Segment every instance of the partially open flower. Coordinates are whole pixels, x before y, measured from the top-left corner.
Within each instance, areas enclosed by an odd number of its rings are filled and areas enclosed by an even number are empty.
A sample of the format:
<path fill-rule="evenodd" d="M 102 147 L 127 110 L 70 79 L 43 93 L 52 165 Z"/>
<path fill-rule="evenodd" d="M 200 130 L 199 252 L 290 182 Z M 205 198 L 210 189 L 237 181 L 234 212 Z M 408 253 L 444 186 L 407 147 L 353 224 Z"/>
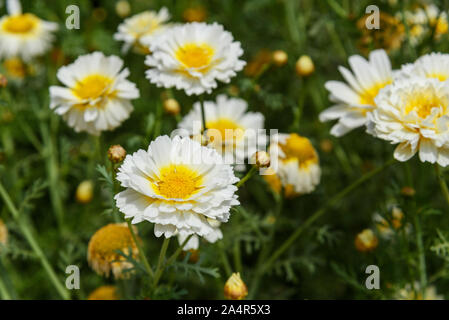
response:
<path fill-rule="evenodd" d="M 92 181 L 90 180 L 85 180 L 78 185 L 76 192 L 76 200 L 80 203 L 86 204 L 87 203 L 91 202 L 91 201 L 93 197 L 93 191 L 94 185 Z"/>
<path fill-rule="evenodd" d="M 270 165 L 270 156 L 267 152 L 263 151 L 258 151 L 254 153 L 251 158 L 251 162 L 253 165 L 254 163 L 256 167 L 261 168 L 268 168 Z"/>
<path fill-rule="evenodd" d="M 240 300 L 244 299 L 247 295 L 248 291 L 247 287 L 240 277 L 240 273 L 233 273 L 229 279 L 227 281 L 224 287 L 224 295 L 227 299 L 232 300 Z"/>
<path fill-rule="evenodd" d="M 108 150 L 108 158 L 111 162 L 115 163 L 119 163 L 123 161 L 125 159 L 126 155 L 126 150 L 120 145 L 112 145 Z"/>
<path fill-rule="evenodd" d="M 363 252 L 368 252 L 373 250 L 377 247 L 378 243 L 378 240 L 376 236 L 373 231 L 369 229 L 365 229 L 356 236 L 355 241 L 355 246 L 358 251 Z"/>
<path fill-rule="evenodd" d="M 88 297 L 88 300 L 119 300 L 119 297 L 117 293 L 117 288 L 114 286 L 108 285 L 104 285 L 106 286 L 101 286 L 93 291 Z"/>
<path fill-rule="evenodd" d="M 91 238 L 88 245 L 88 262 L 92 269 L 100 275 L 108 277 L 112 273 L 115 279 L 129 278 L 130 273 L 125 270 L 130 269 L 134 266 L 129 262 L 125 260 L 127 259 L 117 251 L 122 251 L 126 256 L 131 254 L 134 259 L 138 259 L 138 251 L 136 243 L 134 242 L 130 231 L 126 224 L 109 224 L 99 229 Z"/>

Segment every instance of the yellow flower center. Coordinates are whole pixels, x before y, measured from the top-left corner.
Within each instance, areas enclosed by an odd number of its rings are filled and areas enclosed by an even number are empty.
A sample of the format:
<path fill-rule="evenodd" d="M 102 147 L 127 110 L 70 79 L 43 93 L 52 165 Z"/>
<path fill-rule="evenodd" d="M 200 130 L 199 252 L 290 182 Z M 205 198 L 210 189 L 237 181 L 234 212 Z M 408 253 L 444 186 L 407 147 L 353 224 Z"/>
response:
<path fill-rule="evenodd" d="M 186 199 L 202 188 L 202 177 L 198 173 L 183 165 L 170 165 L 160 170 L 160 179 L 157 183 L 152 183 L 153 190 L 158 194 L 170 199 Z"/>
<path fill-rule="evenodd" d="M 447 74 L 436 73 L 432 73 L 427 75 L 427 78 L 433 78 L 438 79 L 438 80 L 443 82 L 447 80 L 448 77 Z"/>
<path fill-rule="evenodd" d="M 7 59 L 3 64 L 4 67 L 8 73 L 10 75 L 16 78 L 24 78 L 26 74 L 26 67 L 22 61 L 18 58 L 10 58 L 12 59 Z"/>
<path fill-rule="evenodd" d="M 437 107 L 443 107 L 445 111 L 448 104 L 448 100 L 444 101 L 439 97 L 438 97 L 434 91 L 425 91 L 412 95 L 406 103 L 405 108 L 406 115 L 413 111 L 417 113 L 419 117 L 424 118 L 430 115 L 433 108 Z"/>
<path fill-rule="evenodd" d="M 199 71 L 203 72 L 207 70 L 207 66 L 211 63 L 215 50 L 210 45 L 203 43 L 189 43 L 184 45 L 177 50 L 175 55 L 177 60 L 181 62 L 184 67 L 188 69 L 200 69 Z"/>
<path fill-rule="evenodd" d="M 285 144 L 280 145 L 282 150 L 285 154 L 285 157 L 284 161 L 296 160 L 297 159 L 301 167 L 307 167 L 311 163 L 318 163 L 318 156 L 314 148 L 309 139 L 305 138 L 294 133 L 290 135 Z"/>
<path fill-rule="evenodd" d="M 234 138 L 238 140 L 243 137 L 243 129 L 235 121 L 226 118 L 222 118 L 214 121 L 209 121 L 205 124 L 208 130 L 208 134 L 211 139 L 211 143 L 219 138 L 223 143 L 227 140 L 234 140 Z M 219 134 L 219 137 L 215 136 Z M 228 133 L 226 136 L 226 131 Z"/>
<path fill-rule="evenodd" d="M 3 25 L 4 30 L 10 33 L 21 34 L 25 34 L 30 32 L 36 27 L 39 22 L 39 20 L 35 15 L 28 13 L 24 14 L 16 15 L 7 17 Z"/>
<path fill-rule="evenodd" d="M 90 99 L 96 99 L 101 97 L 109 93 L 108 90 L 113 81 L 113 80 L 105 76 L 97 74 L 93 74 L 95 75 L 90 75 L 86 77 L 82 80 L 78 82 L 72 90 L 76 96 L 83 100 Z"/>
<path fill-rule="evenodd" d="M 375 104 L 374 100 L 377 95 L 381 89 L 388 85 L 392 83 L 392 79 L 388 80 L 389 81 L 374 84 L 374 85 L 360 94 L 360 104 L 374 106 Z"/>
<path fill-rule="evenodd" d="M 100 256 L 105 258 L 110 257 L 121 256 L 115 251 L 120 250 L 125 251 L 129 248 L 136 249 L 136 245 L 132 238 L 129 228 L 127 226 L 120 224 L 110 224 L 98 230 L 93 236 L 89 245 L 92 255 Z"/>

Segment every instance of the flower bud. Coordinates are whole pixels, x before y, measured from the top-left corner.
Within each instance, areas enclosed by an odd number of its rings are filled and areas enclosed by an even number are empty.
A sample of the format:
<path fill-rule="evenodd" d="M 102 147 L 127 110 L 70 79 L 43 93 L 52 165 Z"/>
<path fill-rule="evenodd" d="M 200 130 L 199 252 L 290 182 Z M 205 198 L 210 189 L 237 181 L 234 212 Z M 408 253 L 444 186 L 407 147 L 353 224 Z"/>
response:
<path fill-rule="evenodd" d="M 252 164 L 259 168 L 266 168 L 270 166 L 270 156 L 267 152 L 263 151 L 257 151 L 252 155 L 251 160 Z"/>
<path fill-rule="evenodd" d="M 7 78 L 2 74 L 0 74 L 0 88 L 5 88 L 7 86 L 8 82 Z"/>
<path fill-rule="evenodd" d="M 413 197 L 416 193 L 415 189 L 409 186 L 406 186 L 401 189 L 401 194 L 404 196 L 409 197 Z"/>
<path fill-rule="evenodd" d="M 80 203 L 84 204 L 88 203 L 92 200 L 93 196 L 93 186 L 94 188 L 93 182 L 89 180 L 85 180 L 78 185 L 76 192 L 76 200 Z"/>
<path fill-rule="evenodd" d="M 322 151 L 326 153 L 330 153 L 333 149 L 333 144 L 331 140 L 329 139 L 325 139 L 320 142 L 320 147 Z"/>
<path fill-rule="evenodd" d="M 178 101 L 172 98 L 168 98 L 170 99 L 166 99 L 163 104 L 164 110 L 167 114 L 174 115 L 174 116 L 178 114 L 179 114 L 181 109 L 179 104 Z"/>
<path fill-rule="evenodd" d="M 3 246 L 6 246 L 8 242 L 8 230 L 6 226 L 2 220 L 0 218 L 0 248 L 3 244 Z"/>
<path fill-rule="evenodd" d="M 247 288 L 245 284 L 242 280 L 240 276 L 240 273 L 233 273 L 229 279 L 227 281 L 224 287 L 224 295 L 227 299 L 232 300 L 241 300 L 245 298 L 247 296 L 248 292 Z"/>
<path fill-rule="evenodd" d="M 206 10 L 202 7 L 190 7 L 192 8 L 187 8 L 183 13 L 183 19 L 187 22 L 200 22 L 205 21 L 207 14 Z"/>
<path fill-rule="evenodd" d="M 122 0 L 121 0 L 116 3 L 115 10 L 118 16 L 119 16 L 122 18 L 127 17 L 130 13 L 131 11 L 131 7 L 128 1 Z"/>
<path fill-rule="evenodd" d="M 122 162 L 125 159 L 126 155 L 126 150 L 120 145 L 112 145 L 108 150 L 108 158 L 111 162 L 116 163 Z"/>
<path fill-rule="evenodd" d="M 377 247 L 378 243 L 378 239 L 374 233 L 371 229 L 365 229 L 356 236 L 355 241 L 355 246 L 358 251 L 363 252 L 368 252 L 373 250 Z"/>
<path fill-rule="evenodd" d="M 285 65 L 288 61 L 288 56 L 286 52 L 282 50 L 277 50 L 273 52 L 273 57 L 272 55 L 273 62 L 275 65 L 279 67 Z"/>
<path fill-rule="evenodd" d="M 308 76 L 312 74 L 314 72 L 315 68 L 314 64 L 312 60 L 309 56 L 305 55 L 303 55 L 297 60 L 296 65 L 296 71 L 299 76 Z"/>

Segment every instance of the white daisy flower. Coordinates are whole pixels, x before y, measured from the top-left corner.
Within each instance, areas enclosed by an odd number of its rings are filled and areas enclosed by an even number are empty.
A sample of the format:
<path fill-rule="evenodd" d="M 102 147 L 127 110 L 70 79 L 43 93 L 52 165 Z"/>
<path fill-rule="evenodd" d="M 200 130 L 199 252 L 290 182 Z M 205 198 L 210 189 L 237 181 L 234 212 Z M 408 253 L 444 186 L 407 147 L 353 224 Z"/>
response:
<path fill-rule="evenodd" d="M 303 194 L 311 193 L 320 182 L 321 172 L 318 155 L 310 140 L 295 133 L 291 134 L 279 134 L 272 137 L 272 141 L 269 148 L 271 160 L 277 159 L 277 170 L 275 165 L 263 177 L 275 191 L 280 192 L 283 185 L 285 196 L 292 197 Z"/>
<path fill-rule="evenodd" d="M 50 86 L 50 108 L 63 117 L 70 127 L 74 128 L 76 132 L 85 131 L 96 136 L 105 130 L 112 130 L 118 127 L 122 122 L 128 118 L 133 109 L 130 99 L 139 98 L 139 92 L 134 83 L 126 80 L 130 72 L 126 68 L 121 71 L 124 62 L 117 56 L 106 57 L 100 52 L 95 52 L 77 58 L 75 62 L 58 70 L 57 77 L 66 87 Z"/>
<path fill-rule="evenodd" d="M 354 74 L 340 65 L 339 70 L 348 84 L 340 81 L 330 81 L 326 82 L 325 87 L 330 93 L 329 99 L 337 104 L 322 112 L 319 116 L 321 122 L 339 119 L 338 123 L 332 127 L 331 134 L 338 137 L 342 136 L 354 129 L 362 126 L 366 124 L 366 113 L 375 108 L 374 99 L 380 90 L 392 82 L 392 71 L 390 62 L 385 50 L 376 50 L 370 53 L 369 61 L 358 55 L 350 56 L 349 63 Z"/>
<path fill-rule="evenodd" d="M 166 22 L 170 19 L 170 15 L 166 7 L 162 7 L 159 12 L 151 11 L 146 11 L 142 12 L 124 20 L 124 22 L 119 25 L 118 32 L 113 35 L 115 40 L 124 42 L 123 52 L 127 52 L 131 46 L 135 46 L 140 51 L 144 53 L 149 53 L 148 46 L 154 36 L 165 30 L 167 26 Z"/>
<path fill-rule="evenodd" d="M 446 81 L 449 77 L 449 54 L 438 53 L 432 52 L 434 53 L 427 54 L 423 56 L 418 59 L 413 63 L 406 64 L 402 66 L 401 70 L 394 75 L 395 79 L 409 78 L 418 77 L 429 78 L 433 78 L 437 79 L 441 81 Z"/>
<path fill-rule="evenodd" d="M 146 71 L 146 75 L 150 82 L 160 87 L 183 89 L 189 95 L 198 95 L 205 92 L 210 93 L 217 85 L 217 80 L 222 82 L 229 83 L 231 77 L 235 76 L 237 71 L 242 70 L 246 63 L 238 58 L 244 53 L 239 42 L 234 41 L 232 34 L 224 30 L 222 26 L 216 23 L 210 24 L 194 22 L 170 28 L 160 35 L 154 38 L 150 46 L 151 55 L 147 56 L 145 63 L 152 68 Z"/>
<path fill-rule="evenodd" d="M 238 188 L 234 185 L 239 179 L 235 177 L 232 167 L 223 163 L 222 157 L 213 149 L 205 147 L 187 137 L 182 138 L 178 136 L 171 139 L 167 136 L 161 136 L 151 143 L 147 151 L 140 150 L 132 155 L 128 155 L 119 170 L 117 178 L 126 189 L 115 196 L 117 208 L 125 214 L 125 218 L 133 218 L 132 223 L 138 223 L 146 220 L 155 224 L 154 232 L 157 237 L 161 236 L 170 237 L 178 234 L 182 236 L 193 234 L 204 237 L 217 238 L 221 237 L 218 222 L 225 222 L 229 219 L 231 206 L 240 204 L 235 193 Z"/>
<path fill-rule="evenodd" d="M 224 95 L 218 95 L 216 101 L 204 101 L 204 107 L 209 147 L 213 147 L 225 158 L 225 162 L 229 164 L 233 163 L 243 165 L 245 160 L 261 148 L 265 148 L 266 142 L 266 136 L 259 133 L 258 130 L 264 129 L 264 117 L 261 113 L 255 112 L 247 112 L 247 102 L 241 99 L 235 98 L 229 98 Z M 201 137 L 202 122 L 201 109 L 201 102 L 194 103 L 193 108 L 183 119 L 179 124 L 179 128 L 184 129 L 191 135 Z"/>
<path fill-rule="evenodd" d="M 449 165 L 449 82 L 441 82 L 436 79 L 412 78 L 397 81 L 380 92 L 376 99 L 377 107 L 369 116 L 368 132 L 381 139 L 389 141 L 393 144 L 399 144 L 394 152 L 394 157 L 400 161 L 406 161 L 419 152 L 419 157 L 422 162 L 437 163 L 443 167 Z"/>
<path fill-rule="evenodd" d="M 7 7 L 8 15 L 4 16 L 0 18 L 0 58 L 6 58 L 19 57 L 25 61 L 28 61 L 35 57 L 43 54 L 50 49 L 54 36 L 52 33 L 58 29 L 58 24 L 42 20 L 31 13 L 22 13 L 21 3 L 17 0 L 7 0 Z"/>

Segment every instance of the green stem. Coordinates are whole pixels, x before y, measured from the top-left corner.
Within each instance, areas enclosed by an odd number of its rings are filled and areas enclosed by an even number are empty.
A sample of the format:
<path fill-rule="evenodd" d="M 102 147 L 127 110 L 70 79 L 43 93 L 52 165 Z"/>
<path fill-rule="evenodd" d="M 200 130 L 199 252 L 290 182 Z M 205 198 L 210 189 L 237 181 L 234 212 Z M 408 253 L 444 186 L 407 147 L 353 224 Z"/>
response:
<path fill-rule="evenodd" d="M 202 133 L 207 130 L 206 121 L 205 111 L 204 104 L 204 95 L 201 95 L 200 98 L 201 113 L 202 123 Z"/>
<path fill-rule="evenodd" d="M 130 218 L 129 220 L 127 220 L 128 227 L 132 236 L 133 240 L 136 244 L 137 248 L 138 249 L 140 258 L 147 272 L 150 276 L 152 278 L 154 278 L 154 274 L 152 269 L 145 255 L 142 247 L 140 243 L 137 238 L 132 225 L 131 222 Z"/>
<path fill-rule="evenodd" d="M 155 290 L 165 267 L 163 268 L 164 263 L 163 263 L 165 259 L 170 240 L 170 238 L 165 238 L 162 245 L 160 252 L 157 266 L 156 270 L 153 285 L 153 287 Z"/>
<path fill-rule="evenodd" d="M 380 167 L 371 171 L 367 173 L 357 180 L 326 202 L 323 207 L 318 210 L 313 214 L 299 227 L 290 236 L 270 257 L 266 263 L 262 266 L 262 271 L 268 270 L 275 261 L 290 247 L 303 232 L 307 229 L 319 218 L 326 213 L 329 209 L 335 205 L 343 198 L 350 193 L 359 186 L 373 177 L 395 162 L 396 160 L 392 159 Z"/>
<path fill-rule="evenodd" d="M 449 190 L 445 180 L 441 171 L 440 170 L 439 166 L 436 162 L 435 167 L 435 169 L 439 184 L 442 191 L 443 195 L 445 199 L 449 206 Z"/>
<path fill-rule="evenodd" d="M 220 241 L 218 244 L 219 251 L 220 257 L 222 261 L 224 269 L 225 269 L 226 276 L 230 276 L 232 274 L 232 270 L 231 265 L 229 262 L 228 256 L 227 255 L 223 246 L 223 243 Z"/>
<path fill-rule="evenodd" d="M 19 212 L 13 203 L 9 195 L 0 180 L 0 194 L 13 217 L 18 224 L 25 238 L 34 252 L 37 257 L 40 261 L 50 280 L 61 297 L 61 298 L 66 300 L 70 298 L 70 296 L 68 292 L 61 283 L 56 274 L 44 254 L 42 250 L 35 239 L 33 234 L 29 228 L 28 224 L 21 218 Z"/>
<path fill-rule="evenodd" d="M 167 259 L 165 265 L 164 263 L 164 268 L 165 268 L 170 265 L 170 264 L 174 262 L 174 261 L 179 255 L 182 251 L 185 246 L 191 238 L 194 235 L 192 234 L 188 236 L 181 245 L 175 252 L 174 254 L 173 254 Z"/>
<path fill-rule="evenodd" d="M 236 185 L 238 188 L 240 187 L 256 173 L 257 169 L 257 167 L 256 166 L 252 166 L 250 170 Z"/>
<path fill-rule="evenodd" d="M 420 220 L 418 216 L 419 212 L 415 212 L 414 215 L 414 223 L 416 231 L 416 239 L 418 251 L 419 260 L 420 282 L 420 286 L 421 292 L 423 299 L 425 299 L 427 284 L 426 266 L 425 257 L 425 253 L 423 244 L 423 240 L 421 227 Z"/>

